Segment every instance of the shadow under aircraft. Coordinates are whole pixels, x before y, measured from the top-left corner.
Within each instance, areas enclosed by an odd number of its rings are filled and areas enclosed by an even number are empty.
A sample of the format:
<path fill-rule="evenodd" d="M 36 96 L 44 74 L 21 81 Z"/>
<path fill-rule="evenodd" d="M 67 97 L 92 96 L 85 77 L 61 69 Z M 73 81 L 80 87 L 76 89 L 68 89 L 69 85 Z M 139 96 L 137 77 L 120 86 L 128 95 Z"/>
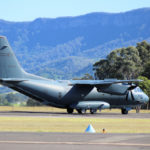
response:
<path fill-rule="evenodd" d="M 137 79 L 129 80 L 105 79 L 106 80 L 56 80 L 48 79 L 27 73 L 22 68 L 19 64 L 8 42 L 6 37 L 0 35 L 0 84 L 1 84 L 10 88 L 26 95 L 46 105 L 66 109 L 68 113 L 72 114 L 75 108 L 79 114 L 85 113 L 87 109 L 90 110 L 90 113 L 93 114 L 98 110 L 105 109 L 118 108 L 122 110 L 122 114 L 127 114 L 130 109 L 135 107 L 140 106 L 148 102 L 149 100 L 148 96 L 136 85 L 132 83 L 137 83 L 142 80 L 135 80 Z"/>

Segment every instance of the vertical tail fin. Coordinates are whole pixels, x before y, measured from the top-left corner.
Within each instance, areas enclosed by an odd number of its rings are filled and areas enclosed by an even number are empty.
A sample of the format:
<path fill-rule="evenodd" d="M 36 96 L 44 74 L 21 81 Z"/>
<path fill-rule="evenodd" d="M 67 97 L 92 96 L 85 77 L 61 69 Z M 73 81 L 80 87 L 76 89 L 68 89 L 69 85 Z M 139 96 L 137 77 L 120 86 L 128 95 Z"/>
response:
<path fill-rule="evenodd" d="M 22 78 L 24 74 L 24 72 L 20 65 L 19 64 L 9 44 L 6 37 L 2 36 L 0 36 L 0 78 Z"/>

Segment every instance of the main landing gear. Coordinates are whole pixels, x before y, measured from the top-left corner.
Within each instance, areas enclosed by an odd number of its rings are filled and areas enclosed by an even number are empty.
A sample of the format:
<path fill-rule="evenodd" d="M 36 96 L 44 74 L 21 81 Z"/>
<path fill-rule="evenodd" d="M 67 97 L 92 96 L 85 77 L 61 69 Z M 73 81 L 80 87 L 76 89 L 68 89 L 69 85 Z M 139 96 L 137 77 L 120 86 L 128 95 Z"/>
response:
<path fill-rule="evenodd" d="M 75 110 L 79 113 L 77 114 L 85 114 L 86 113 L 86 109 L 77 109 Z M 68 114 L 72 114 L 74 110 L 73 108 L 67 108 L 67 112 Z M 90 109 L 90 113 L 93 114 L 95 114 L 97 111 L 97 109 Z"/>
<path fill-rule="evenodd" d="M 86 109 L 76 109 L 79 114 L 82 114 L 86 113 Z"/>
<path fill-rule="evenodd" d="M 128 114 L 128 110 L 124 108 L 121 109 L 122 114 Z"/>
<path fill-rule="evenodd" d="M 95 114 L 97 111 L 97 109 L 90 109 L 90 113 L 93 114 Z"/>
<path fill-rule="evenodd" d="M 73 109 L 71 108 L 67 108 L 67 112 L 68 114 L 72 114 L 73 113 Z"/>

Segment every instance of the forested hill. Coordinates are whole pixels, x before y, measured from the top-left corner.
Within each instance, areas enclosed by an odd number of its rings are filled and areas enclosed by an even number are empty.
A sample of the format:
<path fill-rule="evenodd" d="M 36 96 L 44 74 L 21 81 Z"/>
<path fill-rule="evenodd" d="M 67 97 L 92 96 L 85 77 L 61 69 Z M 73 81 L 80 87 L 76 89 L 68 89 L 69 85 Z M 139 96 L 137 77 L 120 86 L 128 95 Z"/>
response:
<path fill-rule="evenodd" d="M 75 17 L 65 17 L 52 19 L 50 18 L 39 18 L 31 22 L 11 22 L 0 20 L 0 35 L 5 35 L 9 39 L 10 43 L 14 50 L 21 64 L 25 69 L 26 71 L 51 78 L 64 79 L 76 77 L 82 74 L 87 73 L 87 71 L 91 71 L 92 65 L 93 63 L 102 58 L 105 58 L 110 51 L 117 48 L 133 45 L 144 40 L 150 41 L 150 8 L 144 8 L 122 13 L 93 13 Z"/>

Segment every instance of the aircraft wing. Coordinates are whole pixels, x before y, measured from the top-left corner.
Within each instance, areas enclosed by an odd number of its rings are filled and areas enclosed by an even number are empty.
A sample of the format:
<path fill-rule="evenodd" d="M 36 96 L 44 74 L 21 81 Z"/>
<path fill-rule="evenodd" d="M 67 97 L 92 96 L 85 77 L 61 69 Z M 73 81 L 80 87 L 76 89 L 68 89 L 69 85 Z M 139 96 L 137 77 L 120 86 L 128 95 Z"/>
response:
<path fill-rule="evenodd" d="M 70 86 L 71 84 L 72 86 L 75 85 L 88 85 L 95 86 L 108 85 L 120 83 L 131 83 L 135 82 L 133 83 L 137 82 L 141 82 L 143 80 L 136 79 L 128 80 L 124 80 L 110 79 L 106 79 L 102 80 L 71 80 Z"/>
<path fill-rule="evenodd" d="M 126 94 L 127 90 L 136 88 L 137 87 L 136 85 L 132 85 L 132 83 L 139 82 L 143 81 L 141 80 L 136 79 L 130 80 L 124 80 L 106 79 L 104 80 L 72 80 L 70 84 L 70 85 L 75 86 L 78 88 L 82 87 L 83 88 L 87 88 L 91 89 L 91 87 L 96 87 L 98 92 L 102 92 L 110 94 L 122 95 Z M 125 83 L 123 84 L 118 84 L 120 83 Z"/>

